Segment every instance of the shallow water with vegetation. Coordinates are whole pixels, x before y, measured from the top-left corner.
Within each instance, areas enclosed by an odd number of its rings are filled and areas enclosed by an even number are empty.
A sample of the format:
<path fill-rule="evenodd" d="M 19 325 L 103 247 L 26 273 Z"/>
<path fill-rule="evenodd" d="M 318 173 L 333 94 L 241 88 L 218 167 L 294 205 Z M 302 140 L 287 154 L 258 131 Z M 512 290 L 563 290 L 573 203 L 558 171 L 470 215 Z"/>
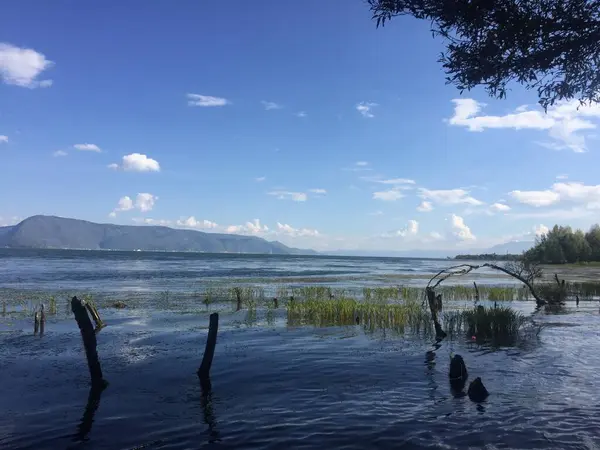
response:
<path fill-rule="evenodd" d="M 534 313 L 535 303 L 515 297 L 503 304 L 533 321 L 532 332 L 522 333 L 508 343 L 494 343 L 486 339 L 473 339 L 465 326 L 437 344 L 417 292 L 384 285 L 376 289 L 369 283 L 383 272 L 394 274 L 393 262 L 385 261 L 378 270 L 376 261 L 348 258 L 339 260 L 351 271 L 361 272 L 362 282 L 334 282 L 329 290 L 291 281 L 262 282 L 248 292 L 238 312 L 234 289 L 197 276 L 178 278 L 196 286 L 195 290 L 179 288 L 172 278 L 166 290 L 148 276 L 152 292 L 140 288 L 127 277 L 99 282 L 97 273 L 115 272 L 113 257 L 58 256 L 0 256 L 0 293 L 8 306 L 0 313 L 0 448 L 164 448 L 331 448 L 350 449 L 379 448 L 596 448 L 600 443 L 600 394 L 599 313 L 597 300 L 568 306 L 559 313 Z M 107 326 L 97 335 L 100 360 L 109 385 L 99 398 L 89 398 L 89 378 L 79 331 L 69 311 L 68 296 L 91 293 Z M 221 272 L 245 265 L 292 266 L 288 273 L 319 272 L 332 262 L 326 258 L 226 257 L 213 264 L 205 254 L 195 264 L 220 265 Z M 451 391 L 447 378 L 451 352 L 462 354 L 469 370 L 469 381 L 480 376 L 491 395 L 479 405 Z M 209 392 L 203 392 L 195 373 L 202 359 L 210 311 L 220 312 L 220 324 Z M 455 298 L 444 301 L 445 327 L 450 327 L 449 317 L 461 311 L 471 315 L 474 300 L 457 289 Z M 45 335 L 34 337 L 31 309 L 42 300 L 48 310 Z M 492 310 L 495 299 L 481 299 L 480 303 Z M 206 289 L 214 289 L 214 298 L 206 303 Z M 400 274 L 406 261 L 395 261 Z M 142 257 L 133 253 L 131 266 Z M 51 274 L 64 273 L 59 283 Z M 158 255 L 151 264 L 161 268 Z M 21 278 L 21 286 L 15 286 L 14 277 Z M 277 306 L 270 297 L 279 293 Z M 423 266 L 446 263 L 426 261 Z M 170 270 L 166 254 L 165 273 Z M 183 272 L 186 264 L 176 260 Z"/>

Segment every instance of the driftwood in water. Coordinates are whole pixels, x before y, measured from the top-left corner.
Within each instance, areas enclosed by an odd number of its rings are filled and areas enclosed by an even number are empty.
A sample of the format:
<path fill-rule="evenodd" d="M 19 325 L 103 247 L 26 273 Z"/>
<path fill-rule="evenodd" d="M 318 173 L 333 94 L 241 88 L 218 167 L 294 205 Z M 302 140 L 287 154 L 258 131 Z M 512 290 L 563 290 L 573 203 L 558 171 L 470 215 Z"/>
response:
<path fill-rule="evenodd" d="M 426 293 L 430 310 L 434 324 L 437 339 L 441 339 L 445 338 L 447 334 L 443 330 L 439 322 L 437 312 L 438 314 L 438 300 L 436 297 L 434 289 L 428 287 L 426 289 Z"/>
<path fill-rule="evenodd" d="M 100 331 L 105 325 L 103 321 L 102 321 L 95 305 L 89 301 L 86 301 L 82 303 L 84 303 L 85 307 L 94 321 L 96 326 L 95 331 L 96 333 Z"/>
<path fill-rule="evenodd" d="M 216 344 L 219 318 L 218 313 L 212 313 L 210 317 L 208 334 L 204 353 L 202 361 L 197 373 L 201 381 L 208 386 L 211 382 L 209 377 Z"/>
<path fill-rule="evenodd" d="M 102 372 L 97 352 L 97 346 L 96 333 L 87 312 L 88 311 L 81 301 L 77 297 L 73 297 L 71 301 L 71 308 L 76 320 L 81 333 L 92 384 L 93 387 L 102 387 L 106 386 L 106 382 L 103 378 Z"/>

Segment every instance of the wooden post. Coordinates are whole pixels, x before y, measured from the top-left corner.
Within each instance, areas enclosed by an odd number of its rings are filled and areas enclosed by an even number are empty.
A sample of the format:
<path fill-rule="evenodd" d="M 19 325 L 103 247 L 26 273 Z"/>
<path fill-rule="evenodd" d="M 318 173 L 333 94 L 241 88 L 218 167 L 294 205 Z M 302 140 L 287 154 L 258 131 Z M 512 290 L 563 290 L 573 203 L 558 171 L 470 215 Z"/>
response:
<path fill-rule="evenodd" d="M 274 297 L 273 300 L 274 304 L 274 308 L 277 309 L 278 307 L 278 301 L 277 297 Z"/>
<path fill-rule="evenodd" d="M 40 327 L 40 335 L 42 335 L 44 334 L 45 326 L 45 316 L 44 305 L 42 304 L 41 306 L 39 323 Z"/>
<path fill-rule="evenodd" d="M 97 352 L 97 343 L 95 331 L 86 309 L 82 302 L 77 297 L 73 297 L 71 301 L 71 308 L 76 320 L 81 333 L 86 354 L 86 357 L 93 387 L 103 387 L 107 384 L 103 377 L 101 368 Z"/>
<path fill-rule="evenodd" d="M 204 355 L 199 369 L 197 373 L 201 380 L 202 381 L 210 383 L 209 376 L 216 344 L 219 318 L 218 313 L 212 313 L 210 316 L 208 336 L 207 337 Z"/>
<path fill-rule="evenodd" d="M 475 291 L 475 301 L 477 304 L 480 300 L 480 296 L 479 292 L 478 287 L 475 281 L 473 283 Z"/>
<path fill-rule="evenodd" d="M 437 300 L 435 294 L 435 292 L 431 287 L 426 288 L 426 293 L 435 329 L 436 333 L 436 339 L 444 339 L 447 335 L 443 330 L 438 320 L 437 313 Z"/>
<path fill-rule="evenodd" d="M 34 315 L 34 335 L 37 335 L 39 330 L 39 314 L 37 310 L 36 311 Z"/>

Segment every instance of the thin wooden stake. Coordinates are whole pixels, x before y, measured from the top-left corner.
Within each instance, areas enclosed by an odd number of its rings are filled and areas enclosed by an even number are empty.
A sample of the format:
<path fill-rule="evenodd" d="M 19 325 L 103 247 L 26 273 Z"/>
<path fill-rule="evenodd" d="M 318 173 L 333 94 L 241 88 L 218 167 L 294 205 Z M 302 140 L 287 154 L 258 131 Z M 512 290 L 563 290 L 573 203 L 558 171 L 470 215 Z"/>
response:
<path fill-rule="evenodd" d="M 97 386 L 99 387 L 106 386 L 106 382 L 103 378 L 102 372 L 97 352 L 97 343 L 95 331 L 86 309 L 81 300 L 74 296 L 71 301 L 71 308 L 74 315 L 81 333 L 86 354 L 86 357 L 91 378 L 92 386 Z"/>
<path fill-rule="evenodd" d="M 45 326 L 45 315 L 44 306 L 42 303 L 40 313 L 40 318 L 39 322 L 40 326 L 40 335 L 42 335 L 44 334 Z"/>
<path fill-rule="evenodd" d="M 210 315 L 209 328 L 204 355 L 199 369 L 197 373 L 201 380 L 209 381 L 209 376 L 215 349 L 217 337 L 219 317 L 217 312 Z"/>
<path fill-rule="evenodd" d="M 473 283 L 475 290 L 475 301 L 477 304 L 480 300 L 480 296 L 479 292 L 478 287 L 475 281 Z"/>
<path fill-rule="evenodd" d="M 34 315 L 34 335 L 37 335 L 39 331 L 39 325 L 40 323 L 39 318 L 39 314 L 37 310 Z"/>

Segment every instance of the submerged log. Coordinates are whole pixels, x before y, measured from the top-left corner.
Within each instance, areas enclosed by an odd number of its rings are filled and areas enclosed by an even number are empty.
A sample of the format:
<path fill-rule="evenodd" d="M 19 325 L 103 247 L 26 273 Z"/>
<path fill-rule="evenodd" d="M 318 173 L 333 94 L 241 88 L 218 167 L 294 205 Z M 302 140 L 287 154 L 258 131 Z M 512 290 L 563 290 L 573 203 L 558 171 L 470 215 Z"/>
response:
<path fill-rule="evenodd" d="M 96 333 L 88 315 L 88 311 L 81 301 L 76 296 L 71 299 L 71 308 L 76 320 L 82 336 L 87 361 L 93 387 L 105 387 L 107 384 L 103 376 L 97 352 L 97 346 Z"/>
<path fill-rule="evenodd" d="M 205 350 L 202 361 L 197 373 L 200 378 L 201 382 L 210 384 L 210 380 L 209 377 L 216 344 L 219 318 L 218 313 L 212 313 L 210 316 L 209 328 Z"/>
<path fill-rule="evenodd" d="M 444 339 L 447 335 L 443 330 L 438 320 L 437 312 L 438 310 L 437 306 L 438 300 L 436 297 L 434 289 L 429 287 L 425 289 L 432 317 L 434 324 L 437 339 Z M 439 302 L 441 302 L 441 294 L 439 297 Z"/>

